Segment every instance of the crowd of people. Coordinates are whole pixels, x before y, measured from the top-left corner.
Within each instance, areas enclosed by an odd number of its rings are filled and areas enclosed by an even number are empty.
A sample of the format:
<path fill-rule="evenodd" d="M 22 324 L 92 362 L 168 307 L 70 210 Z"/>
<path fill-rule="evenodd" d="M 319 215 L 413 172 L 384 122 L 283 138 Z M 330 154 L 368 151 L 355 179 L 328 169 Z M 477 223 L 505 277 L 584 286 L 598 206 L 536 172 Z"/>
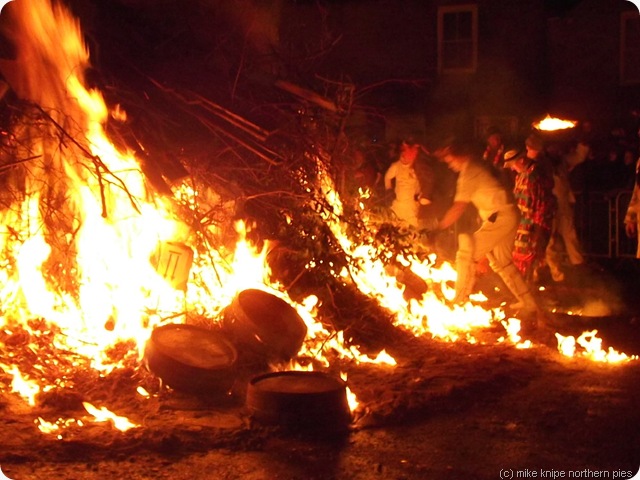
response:
<path fill-rule="evenodd" d="M 394 221 L 405 227 L 429 233 L 454 230 L 456 235 L 455 266 L 457 274 L 453 304 L 465 303 L 473 291 L 477 272 L 485 263 L 502 279 L 516 300 L 508 307 L 524 316 L 540 311 L 534 292 L 545 270 L 554 282 L 564 282 L 566 269 L 583 267 L 586 261 L 575 226 L 575 192 L 596 189 L 610 191 L 633 190 L 625 218 L 625 231 L 629 237 L 638 237 L 640 217 L 640 166 L 637 137 L 635 142 L 617 131 L 612 132 L 610 144 L 604 147 L 593 142 L 589 123 L 580 124 L 580 135 L 562 141 L 533 129 L 520 144 L 507 145 L 499 128 L 491 127 L 486 132 L 484 145 L 452 138 L 430 150 L 414 136 L 402 137 L 388 153 L 388 164 L 380 166 L 363 155 L 358 161 L 352 179 L 359 188 L 370 189 L 392 213 Z M 454 174 L 449 184 L 436 165 L 445 165 Z M 640 259 L 640 243 L 636 255 Z"/>

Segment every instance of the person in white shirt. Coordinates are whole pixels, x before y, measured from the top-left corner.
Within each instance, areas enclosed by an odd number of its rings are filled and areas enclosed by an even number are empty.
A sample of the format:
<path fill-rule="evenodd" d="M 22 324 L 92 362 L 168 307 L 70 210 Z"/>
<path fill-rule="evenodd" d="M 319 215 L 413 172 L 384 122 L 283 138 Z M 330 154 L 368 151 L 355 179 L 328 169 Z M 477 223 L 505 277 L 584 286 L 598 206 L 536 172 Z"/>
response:
<path fill-rule="evenodd" d="M 406 222 L 410 227 L 418 228 L 418 216 L 420 204 L 425 205 L 431 202 L 427 198 L 421 198 L 421 184 L 415 169 L 415 163 L 418 156 L 423 147 L 418 143 L 409 138 L 401 142 L 399 150 L 399 159 L 392 163 L 385 173 L 384 178 L 385 191 L 395 193 L 395 197 L 391 205 L 391 209 L 397 218 L 401 221 Z"/>
<path fill-rule="evenodd" d="M 508 308 L 525 313 L 537 313 L 539 309 L 536 301 L 528 286 L 513 262 L 512 251 L 519 220 L 519 212 L 511 196 L 504 185 L 481 161 L 474 159 L 471 148 L 464 144 L 453 143 L 440 151 L 438 155 L 458 176 L 453 203 L 440 220 L 435 230 L 444 230 L 453 225 L 461 216 L 470 203 L 476 207 L 482 223 L 476 231 L 459 242 L 455 260 L 457 274 L 454 303 L 465 303 L 474 286 L 477 263 L 485 257 L 489 260 L 489 265 L 502 279 L 517 301 Z"/>

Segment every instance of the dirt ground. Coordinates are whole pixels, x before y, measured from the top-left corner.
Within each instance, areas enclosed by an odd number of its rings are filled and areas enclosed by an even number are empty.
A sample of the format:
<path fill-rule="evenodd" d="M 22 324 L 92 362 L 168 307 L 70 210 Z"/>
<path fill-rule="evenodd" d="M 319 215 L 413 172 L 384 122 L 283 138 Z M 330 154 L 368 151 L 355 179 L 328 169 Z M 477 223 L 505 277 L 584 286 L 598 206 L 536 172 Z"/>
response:
<path fill-rule="evenodd" d="M 387 350 L 399 363 L 395 367 L 359 364 L 346 365 L 348 384 L 361 403 L 347 432 L 334 432 L 311 428 L 294 431 L 260 424 L 252 419 L 245 405 L 246 384 L 239 382 L 230 396 L 214 398 L 163 390 L 147 399 L 134 393 L 136 385 L 153 386 L 154 377 L 132 367 L 111 376 L 87 391 L 42 401 L 31 408 L 10 392 L 1 395 L 0 468 L 9 479 L 104 479 L 108 478 L 149 479 L 475 479 L 520 478 L 605 478 L 631 478 L 640 469 L 640 360 L 611 365 L 561 356 L 545 334 L 532 333 L 533 347 L 523 350 L 497 340 L 505 333 L 498 328 L 476 332 L 477 344 L 462 342 L 451 343 L 399 333 L 389 337 Z M 611 346 L 630 355 L 640 353 L 640 330 L 632 306 L 605 317 L 578 317 L 548 312 L 549 329 L 567 334 L 598 327 L 606 348 Z M 95 401 L 108 400 L 109 408 L 141 426 L 122 433 L 107 423 L 71 424 L 57 434 L 41 434 L 36 425 L 37 418 L 87 418 L 79 405 L 81 396 Z M 547 289 L 548 311 L 581 297 L 593 298 L 594 283 L 587 284 L 581 274 L 581 282 Z M 609 273 L 597 272 L 598 281 L 611 285 Z M 619 299 L 629 305 L 624 293 Z"/>

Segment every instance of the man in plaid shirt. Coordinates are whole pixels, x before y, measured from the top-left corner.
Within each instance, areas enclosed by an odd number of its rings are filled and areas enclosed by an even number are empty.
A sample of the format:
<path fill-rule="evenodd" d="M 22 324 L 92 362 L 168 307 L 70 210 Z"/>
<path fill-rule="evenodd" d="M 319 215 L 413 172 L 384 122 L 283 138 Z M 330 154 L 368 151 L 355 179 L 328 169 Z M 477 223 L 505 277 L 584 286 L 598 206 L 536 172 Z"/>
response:
<path fill-rule="evenodd" d="M 518 152 L 511 150 L 505 154 L 505 167 L 513 169 L 516 173 L 514 192 L 515 200 L 521 215 L 515 239 L 513 251 L 513 259 L 514 263 L 527 282 L 532 283 L 535 271 L 544 264 L 546 249 L 551 235 L 553 220 L 557 210 L 557 200 L 553 192 L 554 182 L 551 170 L 540 153 L 533 159 L 524 152 Z M 531 141 L 528 137 L 527 142 Z"/>

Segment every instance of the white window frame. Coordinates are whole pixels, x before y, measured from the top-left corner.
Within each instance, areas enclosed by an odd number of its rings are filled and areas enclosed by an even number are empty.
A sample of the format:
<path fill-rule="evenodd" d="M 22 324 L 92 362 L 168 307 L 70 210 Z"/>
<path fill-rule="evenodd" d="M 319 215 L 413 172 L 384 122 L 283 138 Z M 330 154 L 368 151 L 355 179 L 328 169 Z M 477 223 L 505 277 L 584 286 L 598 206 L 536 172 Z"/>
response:
<path fill-rule="evenodd" d="M 625 85 L 640 84 L 640 70 L 635 76 L 630 77 L 626 67 L 630 63 L 640 63 L 640 44 L 636 45 L 631 52 L 628 48 L 626 40 L 627 36 L 628 22 L 633 21 L 640 22 L 640 16 L 635 9 L 634 11 L 623 12 L 621 15 L 620 34 L 620 48 L 619 77 L 621 85 Z"/>
<path fill-rule="evenodd" d="M 441 74 L 454 73 L 475 73 L 477 68 L 478 40 L 478 9 L 476 4 L 463 4 L 459 5 L 438 6 L 438 23 L 437 27 L 438 43 L 438 72 Z M 444 57 L 444 48 L 445 44 L 444 33 L 444 15 L 456 13 L 470 13 L 472 17 L 472 27 L 471 38 L 472 56 L 470 65 L 459 68 L 451 68 L 445 66 Z"/>

